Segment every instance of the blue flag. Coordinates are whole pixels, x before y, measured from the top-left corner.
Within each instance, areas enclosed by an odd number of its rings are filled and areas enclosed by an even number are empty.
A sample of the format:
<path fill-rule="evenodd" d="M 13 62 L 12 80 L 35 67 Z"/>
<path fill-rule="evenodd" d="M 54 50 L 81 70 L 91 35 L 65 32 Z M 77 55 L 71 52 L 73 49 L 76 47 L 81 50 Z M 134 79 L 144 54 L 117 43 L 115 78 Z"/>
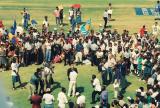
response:
<path fill-rule="evenodd" d="M 15 35 L 17 27 L 17 24 L 15 19 L 12 27 L 11 26 L 11 31 L 12 35 Z"/>
<path fill-rule="evenodd" d="M 81 25 L 80 29 L 81 33 L 85 36 L 88 36 L 89 35 L 89 31 L 91 27 L 91 19 L 89 20 L 87 20 L 85 24 Z"/>

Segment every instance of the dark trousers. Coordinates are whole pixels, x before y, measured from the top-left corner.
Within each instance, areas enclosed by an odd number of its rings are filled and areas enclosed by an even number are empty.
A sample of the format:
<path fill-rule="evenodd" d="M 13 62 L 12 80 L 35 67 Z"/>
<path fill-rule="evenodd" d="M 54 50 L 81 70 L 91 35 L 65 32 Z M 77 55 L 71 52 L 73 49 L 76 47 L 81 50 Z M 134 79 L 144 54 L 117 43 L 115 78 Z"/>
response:
<path fill-rule="evenodd" d="M 97 94 L 100 95 L 102 93 L 99 91 L 95 91 L 95 89 L 92 93 L 92 102 L 96 102 L 96 98 L 95 100 Z M 99 97 L 98 96 L 99 99 L 98 100 L 101 98 Z"/>
<path fill-rule="evenodd" d="M 69 51 L 70 52 L 65 52 L 64 62 L 64 66 L 65 65 L 69 64 L 70 66 L 71 62 L 71 52 Z"/>
<path fill-rule="evenodd" d="M 107 26 L 107 22 L 108 18 L 107 17 L 103 17 L 104 21 L 104 28 L 108 27 Z"/>
<path fill-rule="evenodd" d="M 91 58 L 91 64 L 92 66 L 96 65 L 96 58 L 95 51 L 91 51 L 91 56 L 90 54 Z"/>
<path fill-rule="evenodd" d="M 113 82 L 113 73 L 112 75 L 113 71 L 111 67 L 108 67 L 107 72 L 107 77 L 109 74 L 109 80 L 107 80 L 109 84 L 110 83 Z"/>
<path fill-rule="evenodd" d="M 60 18 L 60 25 L 63 25 L 63 18 Z"/>
<path fill-rule="evenodd" d="M 102 77 L 102 81 L 103 85 L 106 85 L 107 83 L 107 71 L 105 70 L 106 71 L 102 71 L 101 75 Z"/>

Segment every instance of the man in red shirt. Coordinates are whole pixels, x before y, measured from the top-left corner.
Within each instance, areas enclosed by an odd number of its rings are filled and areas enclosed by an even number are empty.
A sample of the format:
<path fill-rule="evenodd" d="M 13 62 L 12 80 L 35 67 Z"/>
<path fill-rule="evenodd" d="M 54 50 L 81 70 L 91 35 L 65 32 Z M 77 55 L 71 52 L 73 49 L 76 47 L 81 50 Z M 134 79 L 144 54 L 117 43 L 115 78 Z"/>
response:
<path fill-rule="evenodd" d="M 32 105 L 32 108 L 41 108 L 42 97 L 37 94 L 37 92 L 36 92 L 31 96 L 30 101 Z"/>
<path fill-rule="evenodd" d="M 144 24 L 143 26 L 140 30 L 140 37 L 143 37 L 146 33 L 146 28 Z"/>

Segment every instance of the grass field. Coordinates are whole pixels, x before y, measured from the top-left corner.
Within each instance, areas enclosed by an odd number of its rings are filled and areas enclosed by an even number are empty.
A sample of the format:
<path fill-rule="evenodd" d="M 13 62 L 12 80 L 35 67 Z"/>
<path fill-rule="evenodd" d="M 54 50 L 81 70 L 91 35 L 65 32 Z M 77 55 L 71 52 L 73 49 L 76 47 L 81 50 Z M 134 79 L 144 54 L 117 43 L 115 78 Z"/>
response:
<path fill-rule="evenodd" d="M 13 18 L 16 17 L 18 23 L 21 23 L 21 19 L 22 17 L 20 13 L 23 8 L 24 7 L 28 8 L 29 12 L 31 13 L 31 17 L 32 19 L 36 19 L 38 22 L 38 27 L 40 28 L 43 20 L 43 16 L 47 15 L 48 17 L 49 15 L 49 20 L 52 30 L 54 26 L 55 28 L 55 20 L 52 14 L 53 11 L 57 5 L 63 4 L 66 17 L 65 18 L 65 22 L 68 23 L 68 10 L 71 5 L 72 4 L 76 3 L 80 3 L 82 6 L 83 21 L 85 21 L 90 18 L 92 19 L 92 26 L 95 30 L 101 22 L 103 25 L 103 21 L 102 17 L 104 9 L 108 6 L 109 1 L 111 1 L 113 5 L 113 18 L 117 20 L 109 23 L 113 26 L 113 28 L 118 28 L 118 31 L 122 31 L 124 29 L 129 29 L 131 33 L 137 32 L 142 25 L 146 24 L 148 29 L 151 30 L 151 26 L 154 22 L 154 16 L 136 16 L 134 11 L 134 7 L 154 7 L 155 3 L 156 0 L 0 0 L 0 17 L 3 21 L 5 26 L 10 27 L 13 23 Z M 23 90 L 19 89 L 15 91 L 12 91 L 11 84 L 11 77 L 9 72 L 4 72 L 6 73 L 0 73 L 0 79 L 2 78 L 3 81 L 8 95 L 11 96 L 12 100 L 16 104 L 17 108 L 31 108 L 31 107 L 30 103 L 26 100 L 29 94 L 28 90 Z M 91 98 L 92 87 L 90 83 L 90 79 L 92 74 L 96 74 L 100 79 L 100 75 L 97 71 L 96 67 L 84 66 L 80 67 L 79 65 L 78 69 L 79 71 L 78 82 L 77 80 L 79 89 L 80 88 L 84 88 L 84 93 L 83 93 L 87 98 L 87 108 L 91 108 L 90 102 Z M 66 71 L 68 67 L 65 67 L 61 64 L 56 64 L 54 80 L 57 81 L 62 84 L 60 85 L 66 87 L 68 90 L 68 82 L 66 74 Z M 127 89 L 125 96 L 134 96 L 135 90 L 140 86 L 145 86 L 144 82 L 139 82 L 137 78 L 134 76 L 130 76 L 126 78 L 133 83 Z M 36 69 L 38 67 L 34 65 L 24 68 L 20 68 L 20 74 L 22 78 L 21 78 L 23 82 L 28 82 L 31 76 Z M 111 100 L 113 96 L 113 87 L 112 85 L 108 87 L 107 88 L 109 92 L 109 99 L 111 102 Z M 58 88 L 53 91 L 53 95 L 57 98 L 57 94 L 60 89 Z M 55 108 L 57 108 L 57 102 L 55 102 Z M 70 26 L 66 26 L 67 29 Z"/>
<path fill-rule="evenodd" d="M 65 16 L 65 23 L 69 23 L 68 18 L 68 10 L 71 5 L 75 3 L 80 3 L 82 6 L 82 16 L 83 16 L 82 20 L 85 21 L 90 18 L 91 18 L 92 22 L 92 27 L 96 30 L 99 24 L 103 24 L 103 20 L 102 18 L 103 12 L 108 5 L 109 1 L 111 1 L 113 5 L 113 18 L 117 20 L 109 23 L 114 27 L 112 28 L 116 28 L 120 31 L 127 28 L 131 31 L 131 33 L 137 32 L 142 25 L 146 24 L 148 29 L 150 29 L 154 21 L 154 16 L 136 16 L 134 11 L 134 7 L 154 7 L 155 5 L 155 1 L 157 0 L 1 0 L 0 3 L 0 19 L 4 20 L 4 24 L 8 27 L 10 27 L 11 26 L 13 22 L 13 18 L 16 17 L 18 23 L 22 23 L 21 22 L 22 17 L 20 13 L 22 11 L 23 7 L 26 7 L 31 15 L 31 19 L 36 19 L 38 22 L 38 26 L 41 27 L 43 19 L 45 15 L 49 16 L 49 20 L 52 30 L 54 26 L 55 28 L 55 20 L 53 14 L 52 14 L 56 6 L 60 5 L 61 3 L 64 7 Z M 67 28 L 69 27 L 68 25 Z"/>

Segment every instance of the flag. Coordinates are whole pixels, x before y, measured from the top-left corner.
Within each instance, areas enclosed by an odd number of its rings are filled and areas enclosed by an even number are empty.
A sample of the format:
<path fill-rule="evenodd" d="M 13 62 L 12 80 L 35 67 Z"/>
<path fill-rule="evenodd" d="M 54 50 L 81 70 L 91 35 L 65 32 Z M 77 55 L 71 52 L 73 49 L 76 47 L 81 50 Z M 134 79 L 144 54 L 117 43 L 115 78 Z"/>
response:
<path fill-rule="evenodd" d="M 15 34 L 17 28 L 17 24 L 15 19 L 12 27 L 11 26 L 11 31 L 12 35 L 16 35 Z"/>
<path fill-rule="evenodd" d="M 153 8 L 144 8 L 136 7 L 135 9 L 136 15 L 142 16 L 141 15 L 154 16 L 155 14 L 155 9 Z"/>
<path fill-rule="evenodd" d="M 88 36 L 90 28 L 91 28 L 91 19 L 89 20 L 87 20 L 85 24 L 81 25 L 80 29 L 81 33 L 85 36 Z"/>

